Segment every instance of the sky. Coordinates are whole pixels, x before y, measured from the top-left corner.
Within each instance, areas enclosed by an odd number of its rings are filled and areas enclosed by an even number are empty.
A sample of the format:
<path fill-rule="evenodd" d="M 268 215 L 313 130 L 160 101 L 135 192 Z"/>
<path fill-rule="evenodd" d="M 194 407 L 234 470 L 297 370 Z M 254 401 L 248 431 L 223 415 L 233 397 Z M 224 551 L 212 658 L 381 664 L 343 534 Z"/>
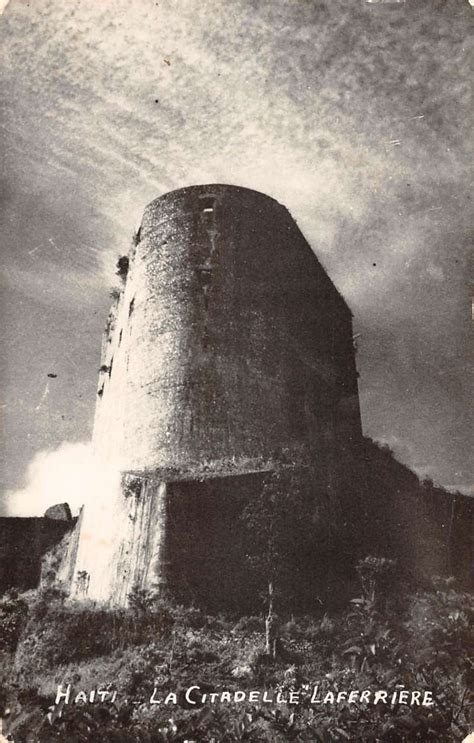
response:
<path fill-rule="evenodd" d="M 70 500 L 77 506 L 89 484 L 90 448 L 101 340 L 117 257 L 127 251 L 145 205 L 161 193 L 190 184 L 222 182 L 253 188 L 273 196 L 288 208 L 354 314 L 364 433 L 391 446 L 397 457 L 421 475 L 447 487 L 466 490 L 470 481 L 468 436 L 470 431 L 468 372 L 469 293 L 468 270 L 471 200 L 469 161 L 472 154 L 469 38 L 472 34 L 474 11 L 467 0 L 103 0 L 3 0 L 0 30 L 2 51 L 0 132 L 2 137 L 1 215 L 1 452 L 0 513 L 40 514 L 49 503 Z"/>

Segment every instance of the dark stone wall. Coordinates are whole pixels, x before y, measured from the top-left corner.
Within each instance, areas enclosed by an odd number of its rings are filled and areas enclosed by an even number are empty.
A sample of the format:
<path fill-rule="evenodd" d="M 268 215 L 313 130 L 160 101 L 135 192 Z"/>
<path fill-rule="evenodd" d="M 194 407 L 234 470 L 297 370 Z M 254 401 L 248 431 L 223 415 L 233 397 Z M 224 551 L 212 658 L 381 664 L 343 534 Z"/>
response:
<path fill-rule="evenodd" d="M 295 539 L 293 551 L 280 576 L 280 587 L 285 593 L 283 600 L 293 611 L 310 610 L 315 607 L 343 605 L 359 589 L 354 567 L 358 559 L 371 555 L 396 558 L 404 577 L 422 584 L 435 576 L 454 576 L 461 587 L 472 588 L 474 500 L 466 496 L 450 493 L 428 482 L 422 483 L 413 472 L 395 459 L 389 450 L 366 440 L 355 450 L 338 449 L 336 486 L 331 487 L 329 474 L 317 466 L 301 469 L 298 473 L 298 491 L 306 494 L 303 499 L 295 496 L 295 508 L 302 508 L 309 528 Z M 261 594 L 265 592 L 265 580 L 253 571 L 248 559 L 253 547 L 241 518 L 242 512 L 260 496 L 268 472 L 195 481 L 168 482 L 167 486 L 165 542 L 163 552 L 165 583 L 174 597 L 184 603 L 195 603 L 213 610 L 230 609 L 239 612 L 251 612 L 262 608 Z"/>
<path fill-rule="evenodd" d="M 474 564 L 472 558 L 474 500 L 466 496 L 447 493 L 436 488 L 428 488 L 421 486 L 416 498 L 409 492 L 396 493 L 393 500 L 393 510 L 389 517 L 394 531 L 394 546 L 403 564 L 410 567 L 416 576 L 431 576 L 435 575 L 454 576 L 464 585 L 472 584 Z"/>
<path fill-rule="evenodd" d="M 268 496 L 263 489 L 272 473 L 255 473 L 246 475 L 191 481 L 172 482 L 167 484 L 166 531 L 163 557 L 167 588 L 177 601 L 204 606 L 211 610 L 233 610 L 239 613 L 260 611 L 265 604 L 268 577 L 248 559 L 256 554 L 255 537 L 242 515 L 248 505 L 251 509 L 259 498 Z M 319 606 L 344 602 L 351 562 L 355 557 L 346 541 L 340 505 L 335 494 L 330 498 L 324 483 L 318 484 L 313 470 L 304 469 L 298 472 L 289 486 L 288 517 L 274 521 L 283 529 L 283 549 L 278 560 L 278 575 L 275 588 L 279 593 L 278 606 L 304 611 Z"/>
<path fill-rule="evenodd" d="M 164 551 L 166 586 L 175 599 L 186 604 L 192 603 L 216 610 L 224 608 L 244 611 L 253 607 L 258 601 L 255 582 L 246 557 L 246 543 L 244 530 L 240 520 L 242 512 L 257 490 L 262 487 L 263 474 L 238 477 L 219 478 L 202 482 L 181 482 L 169 483 L 166 510 L 166 543 Z"/>
<path fill-rule="evenodd" d="M 352 487 L 352 504 L 354 523 L 358 525 L 354 537 L 358 552 L 363 556 L 370 552 L 384 556 L 395 557 L 406 573 L 418 581 L 437 576 L 455 576 L 462 586 L 473 586 L 473 533 L 474 499 L 462 494 L 449 492 L 428 481 L 422 481 L 407 467 L 396 460 L 390 450 L 367 439 L 359 449 L 357 458 L 349 458 L 346 465 L 353 470 Z"/>
<path fill-rule="evenodd" d="M 0 591 L 4 591 L 11 587 L 22 589 L 36 588 L 39 584 L 41 573 L 41 561 L 45 553 L 60 541 L 66 533 L 74 526 L 74 521 L 64 521 L 42 517 L 34 518 L 25 518 L 5 517 L 0 519 Z"/>
<path fill-rule="evenodd" d="M 301 470 L 299 488 L 308 495 L 303 499 L 295 497 L 295 508 L 303 508 L 309 526 L 301 538 L 299 532 L 280 575 L 279 588 L 284 592 L 280 605 L 285 604 L 295 611 L 306 611 L 318 606 L 333 607 L 344 604 L 359 589 L 354 567 L 358 559 L 371 555 L 395 558 L 405 579 L 421 584 L 436 576 L 454 576 L 461 587 L 472 588 L 474 500 L 466 496 L 450 493 L 429 483 L 422 484 L 416 475 L 387 452 L 373 444 L 364 444 L 354 459 L 354 453 L 339 451 L 339 491 L 331 492 L 326 477 L 313 468 Z M 247 557 L 253 550 L 241 516 L 246 506 L 259 496 L 268 473 L 255 474 L 198 481 L 170 482 L 167 486 L 165 546 L 163 556 L 166 585 L 174 597 L 184 603 L 194 603 L 212 610 L 230 609 L 242 613 L 262 609 L 265 579 L 254 572 Z"/>

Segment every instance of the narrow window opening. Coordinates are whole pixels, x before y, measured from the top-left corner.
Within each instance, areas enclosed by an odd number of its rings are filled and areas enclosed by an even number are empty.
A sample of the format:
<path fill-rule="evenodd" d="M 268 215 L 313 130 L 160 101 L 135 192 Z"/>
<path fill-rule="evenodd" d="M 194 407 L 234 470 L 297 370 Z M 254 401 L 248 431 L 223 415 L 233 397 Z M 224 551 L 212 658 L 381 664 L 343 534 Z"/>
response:
<path fill-rule="evenodd" d="M 135 298 L 133 298 L 130 303 L 129 306 L 129 312 L 128 314 L 129 318 L 130 318 L 134 310 L 135 300 Z"/>
<path fill-rule="evenodd" d="M 213 213 L 215 208 L 216 200 L 214 197 L 205 197 L 201 199 L 201 209 L 202 213 L 209 214 Z"/>
<path fill-rule="evenodd" d="M 123 330 L 121 329 L 119 334 L 119 338 L 118 345 L 122 344 L 121 343 Z"/>

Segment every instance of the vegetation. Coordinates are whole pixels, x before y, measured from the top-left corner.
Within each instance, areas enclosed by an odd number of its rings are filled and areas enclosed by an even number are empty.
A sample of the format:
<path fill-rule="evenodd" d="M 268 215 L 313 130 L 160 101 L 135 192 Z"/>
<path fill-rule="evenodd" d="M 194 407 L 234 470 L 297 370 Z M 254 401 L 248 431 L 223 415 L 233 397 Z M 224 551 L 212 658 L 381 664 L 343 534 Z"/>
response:
<path fill-rule="evenodd" d="M 16 742 L 89 741 L 231 743 L 235 741 L 369 742 L 460 741 L 471 730 L 470 703 L 474 672 L 469 656 L 469 629 L 473 614 L 472 599 L 453 579 L 425 579 L 433 573 L 457 569 L 461 581 L 462 537 L 458 549 L 453 536 L 465 510 L 460 495 L 452 506 L 443 491 L 417 477 L 394 459 L 390 451 L 367 440 L 358 460 L 341 451 L 341 464 L 350 474 L 342 521 L 337 497 L 315 500 L 310 491 L 317 486 L 317 471 L 300 477 L 297 467 L 287 466 L 268 476 L 249 507 L 239 511 L 243 553 L 247 555 L 248 587 L 262 595 L 262 611 L 250 608 L 251 616 L 208 614 L 198 608 L 180 606 L 136 585 L 128 595 L 128 609 L 107 610 L 86 600 L 87 572 L 77 576 L 84 586 L 82 605 L 69 603 L 55 580 L 59 551 L 43 568 L 44 590 L 20 595 L 10 591 L 0 602 L 0 709 Z M 439 515 L 429 539 L 406 539 L 406 533 L 421 523 L 425 511 Z M 185 691 L 196 684 L 206 694 L 226 692 L 231 697 L 192 705 Z M 143 483 L 138 477 L 124 480 L 124 492 L 130 497 L 138 497 Z M 408 703 L 412 692 L 427 693 L 434 704 Z M 56 700 L 58 685 L 63 694 L 70 684 L 70 701 Z M 98 688 L 110 694 L 104 699 L 87 697 Z M 350 691 L 370 693 L 368 698 L 347 698 Z M 243 585 L 228 580 L 229 590 L 238 587 L 240 601 Z M 369 543 L 375 555 L 359 559 Z M 397 518 L 387 521 L 387 501 Z M 372 695 L 379 690 L 388 696 L 375 702 Z M 312 602 L 300 601 L 301 587 Z M 406 544 L 417 545 L 412 552 L 403 548 Z M 234 702 L 235 691 L 244 697 Z M 317 702 L 311 700 L 315 685 Z M 384 485 L 380 498 L 381 472 Z"/>
<path fill-rule="evenodd" d="M 11 650 L 15 649 L 22 631 L 25 624 L 28 613 L 28 605 L 25 600 L 20 597 L 16 591 L 11 589 L 5 595 L 0 603 L 0 646 L 2 649 Z"/>
<path fill-rule="evenodd" d="M 250 537 L 249 544 L 250 550 L 247 556 L 250 566 L 265 583 L 266 597 L 269 614 L 273 613 L 276 594 L 281 594 L 286 572 L 292 564 L 292 558 L 296 544 L 301 549 L 301 540 L 306 537 L 307 512 L 295 502 L 301 495 L 301 491 L 293 481 L 293 472 L 274 471 L 266 479 L 261 490 L 248 504 L 243 513 L 241 518 Z"/>
<path fill-rule="evenodd" d="M 116 275 L 120 277 L 123 282 L 125 282 L 128 274 L 129 266 L 129 257 L 125 255 L 119 257 L 116 264 Z"/>
<path fill-rule="evenodd" d="M 16 711 L 11 730 L 16 743 L 33 740 L 45 743 L 52 741 L 213 741 L 221 743 L 237 741 L 329 741 L 460 741 L 469 731 L 469 691 L 474 671 L 468 657 L 469 625 L 473 613 L 471 596 L 456 589 L 454 581 L 437 579 L 430 588 L 414 588 L 404 581 L 392 560 L 369 557 L 356 565 L 362 590 L 341 613 L 330 615 L 322 609 L 318 616 L 281 615 L 280 651 L 274 658 L 265 651 L 265 615 L 248 617 L 210 616 L 195 608 L 175 606 L 138 587 L 130 593 L 128 610 L 107 611 L 93 604 L 69 605 L 60 590 L 5 596 L 0 607 L 0 636 L 11 663 L 5 663 L 0 702 Z M 401 689 L 431 691 L 433 706 L 339 701 L 325 704 L 310 703 L 314 685 L 319 685 L 318 696 L 353 690 L 386 690 L 390 696 Z M 198 684 L 202 692 L 245 691 L 247 696 L 243 702 L 221 702 L 192 705 L 185 698 L 185 689 Z M 69 682 L 74 694 L 99 688 L 116 691 L 116 698 L 84 703 L 54 703 L 58 684 L 64 690 Z M 273 694 L 272 704 L 248 699 L 251 689 Z M 155 698 L 165 699 L 167 694 L 176 695 L 167 705 L 150 703 L 155 688 Z M 290 692 L 299 693 L 299 704 L 290 704 Z"/>

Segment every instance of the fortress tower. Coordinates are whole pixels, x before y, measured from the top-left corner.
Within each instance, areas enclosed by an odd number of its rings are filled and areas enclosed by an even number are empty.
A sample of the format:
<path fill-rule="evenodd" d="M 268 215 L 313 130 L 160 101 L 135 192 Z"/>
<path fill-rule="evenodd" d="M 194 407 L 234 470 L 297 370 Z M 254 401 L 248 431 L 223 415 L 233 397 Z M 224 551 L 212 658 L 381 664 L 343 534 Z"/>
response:
<path fill-rule="evenodd" d="M 351 313 L 286 208 L 271 198 L 255 191 L 228 185 L 203 185 L 184 188 L 161 196 L 147 206 L 132 252 L 120 262 L 124 288 L 117 292 L 104 335 L 93 440 L 98 461 L 117 475 L 115 484 L 105 491 L 96 509 L 87 507 L 81 517 L 68 559 L 73 594 L 122 603 L 133 586 L 190 585 L 190 560 L 201 575 L 234 549 L 226 529 L 235 523 L 241 498 L 251 498 L 265 473 L 293 463 L 310 464 L 319 473 L 314 499 L 324 501 L 337 491 L 338 452 L 361 441 L 361 430 Z"/>

